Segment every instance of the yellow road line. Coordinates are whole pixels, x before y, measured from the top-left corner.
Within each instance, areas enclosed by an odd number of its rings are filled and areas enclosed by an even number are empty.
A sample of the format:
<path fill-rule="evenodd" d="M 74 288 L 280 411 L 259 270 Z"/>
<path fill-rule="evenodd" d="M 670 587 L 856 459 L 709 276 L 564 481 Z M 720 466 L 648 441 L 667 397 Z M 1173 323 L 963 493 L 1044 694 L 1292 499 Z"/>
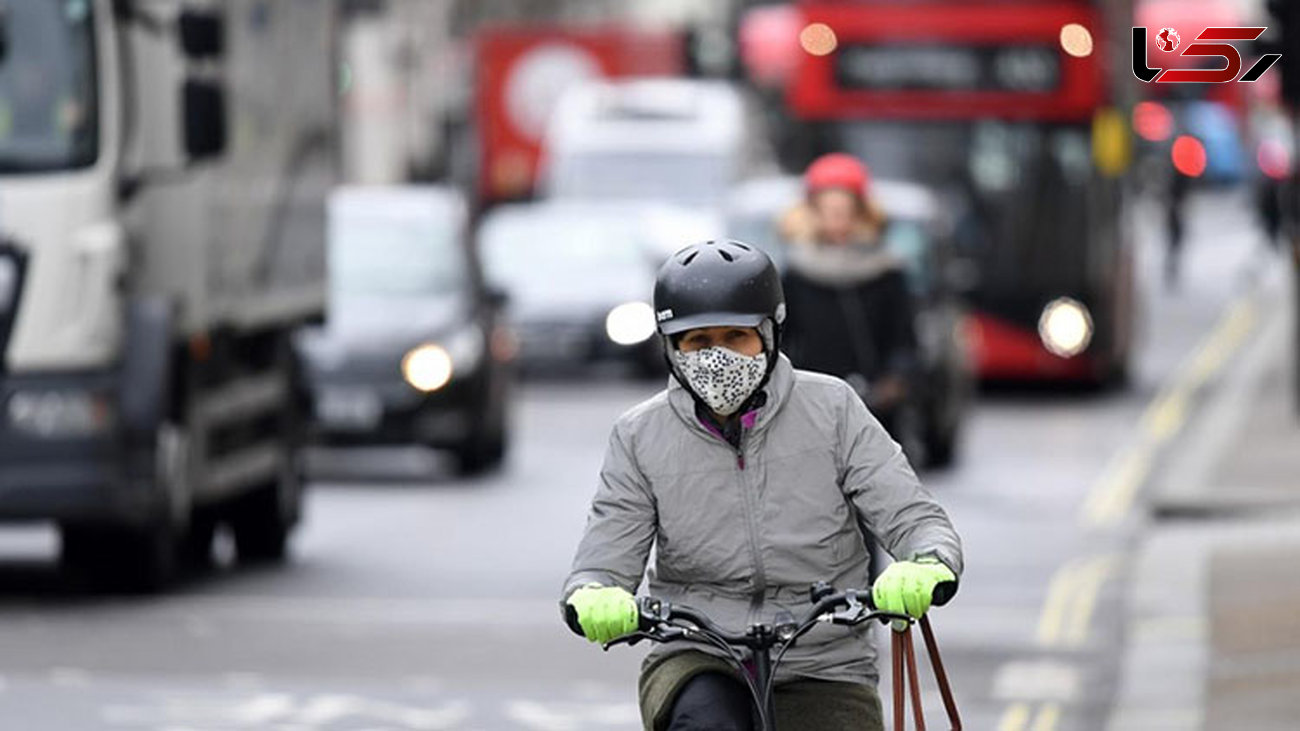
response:
<path fill-rule="evenodd" d="M 1078 583 L 1079 571 L 1084 565 L 1081 561 L 1073 561 L 1060 568 L 1052 578 L 1040 618 L 1037 634 L 1037 642 L 1043 646 L 1054 646 L 1059 641 L 1072 596 Z"/>
<path fill-rule="evenodd" d="M 1059 703 L 1045 703 L 1040 709 L 1030 731 L 1054 731 L 1061 715 L 1061 708 Z"/>
<path fill-rule="evenodd" d="M 1105 555 L 1092 560 L 1082 572 L 1074 606 L 1075 610 L 1063 638 L 1066 645 L 1074 648 L 1081 647 L 1087 640 L 1094 612 L 1101 588 L 1111 576 L 1118 564 L 1118 555 Z"/>
<path fill-rule="evenodd" d="M 1024 731 L 1030 719 L 1030 706 L 1026 703 L 1018 702 L 1010 705 L 1004 712 L 997 726 L 997 731 Z"/>
<path fill-rule="evenodd" d="M 1090 489 L 1082 505 L 1080 520 L 1086 528 L 1108 527 L 1121 523 L 1132 507 L 1140 487 L 1148 477 L 1155 453 L 1182 430 L 1188 417 L 1193 396 L 1222 368 L 1255 327 L 1258 317 L 1257 306 L 1252 299 L 1244 299 L 1233 305 L 1210 333 L 1177 370 L 1173 379 L 1144 410 L 1137 440 L 1117 456 Z"/>
<path fill-rule="evenodd" d="M 1208 380 L 1219 370 L 1256 324 L 1258 317 L 1257 307 L 1252 300 L 1244 300 L 1233 307 L 1207 342 L 1197 353 L 1188 370 L 1188 379 L 1198 386 Z"/>
<path fill-rule="evenodd" d="M 1157 399 L 1146 413 L 1143 420 L 1144 431 L 1153 439 L 1159 442 L 1163 442 L 1175 435 L 1180 430 L 1186 419 L 1192 388 L 1177 388 Z"/>
<path fill-rule="evenodd" d="M 1150 473 L 1152 454 L 1150 449 L 1131 449 L 1121 455 L 1098 483 L 1099 488 L 1092 492 L 1085 503 L 1083 521 L 1087 527 L 1096 527 L 1115 525 L 1123 520 L 1139 489 Z"/>
<path fill-rule="evenodd" d="M 1051 581 L 1038 626 L 1037 643 L 1044 647 L 1078 647 L 1086 641 L 1096 603 L 1100 590 L 1116 566 L 1118 557 L 1112 554 L 1074 560 L 1058 570 Z"/>
<path fill-rule="evenodd" d="M 1090 490 L 1082 505 L 1081 520 L 1088 527 L 1104 527 L 1121 523 L 1131 508 L 1141 485 L 1148 479 L 1156 451 L 1180 432 L 1187 420 L 1194 395 L 1218 373 L 1254 328 L 1258 315 L 1253 300 L 1245 299 L 1234 305 L 1210 334 L 1177 371 L 1174 378 L 1143 411 L 1137 442 L 1116 456 Z M 1118 568 L 1119 556 L 1109 554 L 1074 560 L 1061 567 L 1051 579 L 1037 630 L 1037 642 L 1044 647 L 1078 647 L 1086 643 L 1101 589 Z M 1035 711 L 1028 702 L 1015 702 L 1007 707 L 998 724 L 997 731 L 1055 731 L 1062 713 L 1060 703 L 1045 703 Z"/>

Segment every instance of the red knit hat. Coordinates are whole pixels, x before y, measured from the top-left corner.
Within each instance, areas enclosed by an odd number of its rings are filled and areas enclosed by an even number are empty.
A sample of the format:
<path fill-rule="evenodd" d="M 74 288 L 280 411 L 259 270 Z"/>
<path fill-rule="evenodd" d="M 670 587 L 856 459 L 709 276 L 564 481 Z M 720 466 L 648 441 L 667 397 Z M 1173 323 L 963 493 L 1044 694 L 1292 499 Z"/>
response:
<path fill-rule="evenodd" d="M 809 194 L 829 188 L 846 188 L 865 198 L 870 184 L 870 173 L 866 166 L 854 156 L 843 153 L 831 153 L 819 157 L 809 165 L 804 176 L 805 188 Z"/>

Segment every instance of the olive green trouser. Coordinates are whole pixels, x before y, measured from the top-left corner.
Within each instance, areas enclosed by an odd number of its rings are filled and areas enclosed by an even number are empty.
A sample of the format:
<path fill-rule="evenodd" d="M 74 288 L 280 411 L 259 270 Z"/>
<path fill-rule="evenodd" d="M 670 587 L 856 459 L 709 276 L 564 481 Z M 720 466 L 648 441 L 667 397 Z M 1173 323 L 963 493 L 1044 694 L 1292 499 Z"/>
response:
<path fill-rule="evenodd" d="M 776 713 L 776 731 L 884 731 L 882 706 L 877 692 L 873 685 L 808 679 L 781 683 L 776 686 L 774 701 Z M 643 667 L 639 684 L 639 697 L 643 724 L 646 731 L 662 731 L 666 728 L 673 705 L 678 693 L 690 679 L 703 672 L 718 672 L 740 679 L 739 671 L 726 661 L 698 651 L 685 651 L 650 661 Z"/>

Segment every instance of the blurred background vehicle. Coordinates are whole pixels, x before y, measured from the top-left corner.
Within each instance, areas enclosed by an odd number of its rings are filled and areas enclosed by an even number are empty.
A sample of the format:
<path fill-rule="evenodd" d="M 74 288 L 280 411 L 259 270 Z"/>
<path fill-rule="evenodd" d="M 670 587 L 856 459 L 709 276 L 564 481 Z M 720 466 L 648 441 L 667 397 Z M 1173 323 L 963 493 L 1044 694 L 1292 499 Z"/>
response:
<path fill-rule="evenodd" d="M 909 397 L 915 401 L 910 406 L 917 416 L 907 446 L 910 455 L 920 464 L 933 467 L 948 466 L 954 461 L 961 425 L 970 406 L 975 381 L 966 335 L 968 311 L 962 297 L 971 262 L 959 260 L 952 236 L 952 222 L 946 219 L 941 199 L 923 185 L 893 180 L 872 180 L 871 196 L 888 218 L 883 245 L 903 261 L 910 290 L 915 298 L 917 343 L 920 362 Z M 730 194 L 726 220 L 726 236 L 760 246 L 783 267 L 786 245 L 778 228 L 781 217 L 806 194 L 802 177 L 792 175 L 750 179 L 736 186 Z"/>
<path fill-rule="evenodd" d="M 329 200 L 329 316 L 325 325 L 301 332 L 298 342 L 313 397 L 316 434 L 326 444 L 377 444 L 414 443 L 455 452 L 463 471 L 471 474 L 500 464 L 508 442 L 509 335 L 499 323 L 504 295 L 486 285 L 470 243 L 468 211 L 464 197 L 452 187 L 412 186 L 340 187 Z"/>
<path fill-rule="evenodd" d="M 293 329 L 324 315 L 324 198 L 335 177 L 334 9 L 330 6 L 286 6 L 249 24 L 224 24 L 220 11 L 172 7 L 176 33 L 142 33 L 156 9 L 88 0 L 7 4 L 0 19 L 0 226 L 30 257 L 3 381 L 4 419 L 0 429 L 0 519 L 57 521 L 65 564 L 107 584 L 132 589 L 155 589 L 172 577 L 182 548 L 188 557 L 207 556 L 217 524 L 229 525 L 242 559 L 280 559 L 299 514 L 301 488 L 297 465 L 302 424 L 300 375 L 289 343 Z M 214 64 L 227 70 L 220 82 L 204 70 Z"/>
<path fill-rule="evenodd" d="M 729 191 L 724 210 L 724 227 L 727 237 L 748 243 L 758 247 L 771 257 L 778 268 L 783 271 L 787 264 L 787 245 L 783 238 L 778 224 L 781 216 L 801 199 L 805 192 L 801 178 L 795 175 L 774 175 L 752 178 L 739 182 Z"/>
<path fill-rule="evenodd" d="M 479 245 L 488 281 L 508 293 L 507 319 L 517 341 L 520 368 L 551 371 L 580 369 L 593 362 L 624 361 L 643 375 L 658 376 L 667 372 L 650 302 L 655 273 L 675 242 L 710 239 L 707 229 L 685 231 L 663 223 L 692 219 L 690 214 L 652 203 L 554 201 L 499 206 L 486 216 L 479 230 Z"/>
<path fill-rule="evenodd" d="M 543 21 L 510 23 L 482 8 L 489 22 L 475 33 L 476 84 L 474 89 L 473 136 L 478 152 L 476 161 L 477 199 L 484 205 L 530 197 L 538 186 L 544 142 L 554 110 L 565 91 L 589 81 L 639 76 L 680 77 L 686 70 L 686 45 L 684 35 L 669 28 L 639 27 L 632 24 L 610 24 L 599 27 Z"/>
<path fill-rule="evenodd" d="M 720 208 L 730 187 L 764 165 L 763 145 L 738 89 L 727 82 L 678 79 L 637 79 L 612 81 L 592 81 L 575 85 L 560 99 L 551 118 L 544 141 L 540 195 L 554 199 L 623 200 L 657 200 L 706 209 Z"/>
<path fill-rule="evenodd" d="M 929 425 L 959 424 L 954 465 L 921 476 L 953 517 L 972 558 L 960 597 L 936 616 L 968 728 L 1115 729 L 1204 720 L 1206 727 L 1292 728 L 1297 715 L 1294 589 L 1262 567 L 1297 552 L 1296 422 L 1286 388 L 1300 381 L 1292 336 L 1299 312 L 1294 110 L 1300 109 L 1300 3 L 1265 0 L 0 0 L 0 339 L 12 324 L 0 410 L 0 726 L 47 731 L 246 728 L 638 729 L 637 657 L 576 642 L 556 619 L 555 593 L 570 563 L 615 418 L 665 386 L 662 359 L 645 317 L 652 271 L 669 251 L 726 233 L 784 256 L 773 222 L 802 192 L 790 174 L 827 151 L 855 153 L 875 174 L 917 297 Z M 570 90 L 647 88 L 666 89 L 598 127 L 629 154 L 599 166 L 589 198 L 548 200 L 542 182 L 553 113 Z M 1260 52 L 1282 53 L 1277 65 L 1254 83 L 1142 84 L 1129 69 L 1131 29 L 1148 27 L 1148 62 L 1170 68 L 1208 60 L 1180 55 L 1206 26 L 1269 26 L 1257 44 L 1237 43 L 1246 69 Z M 536 321 L 558 333 L 524 358 L 528 373 L 562 370 L 572 378 L 503 379 Z M 497 247 L 524 284 L 505 303 L 480 269 Z M 1175 210 L 1183 265 L 1177 289 L 1160 285 Z M 341 248 L 328 268 L 327 198 L 337 185 Z M 101 597 L 102 589 L 159 587 L 185 565 L 167 597 Z M 1074 388 L 1128 370 L 1133 389 Z M 961 397 L 969 372 L 1010 382 Z M 456 268 L 456 293 L 412 292 Z M 692 171 L 664 189 L 656 161 L 680 163 Z M 1164 26 L 1182 34 L 1174 53 L 1153 46 Z M 496 422 L 510 458 L 492 470 Z M 1238 137 L 1241 171 L 1218 172 Z M 962 368 L 963 318 L 977 337 Z M 385 411 L 389 391 L 420 412 Z M 597 135 L 564 148 L 589 157 Z M 717 149 L 701 146 L 706 126 L 718 127 Z M 416 432 L 422 419 L 441 419 L 439 434 Z M 607 243 L 644 241 L 644 257 Z M 307 450 L 306 492 L 295 467 Z"/>
<path fill-rule="evenodd" d="M 1106 64 L 1097 49 L 1119 47 L 1128 31 L 1114 44 L 1098 7 L 1082 1 L 1012 5 L 992 2 L 930 2 L 922 5 L 803 3 L 795 32 L 804 51 L 785 78 L 785 95 L 776 100 L 793 131 L 786 131 L 810 155 L 842 149 L 860 157 L 882 176 L 931 184 L 953 203 L 957 242 L 964 256 L 977 263 L 978 276 L 971 289 L 974 365 L 980 378 L 1122 382 L 1131 348 L 1134 313 L 1130 219 L 1121 187 L 1129 156 L 1127 115 L 1111 104 L 1124 101 L 1109 90 L 1128 88 L 1130 71 Z M 987 37 L 989 28 L 998 28 L 996 42 Z M 942 24 L 930 22 L 937 13 L 946 17 Z"/>

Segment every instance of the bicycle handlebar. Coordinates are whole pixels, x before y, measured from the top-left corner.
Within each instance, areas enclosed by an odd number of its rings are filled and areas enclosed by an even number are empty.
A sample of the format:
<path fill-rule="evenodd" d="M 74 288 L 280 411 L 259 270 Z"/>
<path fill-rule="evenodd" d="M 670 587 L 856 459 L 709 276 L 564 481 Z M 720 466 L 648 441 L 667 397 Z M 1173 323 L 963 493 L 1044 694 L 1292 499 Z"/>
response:
<path fill-rule="evenodd" d="M 654 597 L 638 598 L 640 621 L 638 631 L 604 644 L 606 649 L 621 644 L 634 645 L 645 638 L 659 643 L 696 638 L 719 641 L 733 647 L 757 649 L 792 643 L 822 620 L 841 625 L 854 626 L 874 619 L 883 622 L 898 621 L 915 622 L 911 616 L 877 611 L 870 591 L 852 590 L 837 592 L 826 583 L 817 583 L 809 591 L 814 604 L 802 620 L 784 622 L 774 625 L 753 625 L 743 634 L 727 632 L 699 611 L 685 605 L 675 605 Z"/>

